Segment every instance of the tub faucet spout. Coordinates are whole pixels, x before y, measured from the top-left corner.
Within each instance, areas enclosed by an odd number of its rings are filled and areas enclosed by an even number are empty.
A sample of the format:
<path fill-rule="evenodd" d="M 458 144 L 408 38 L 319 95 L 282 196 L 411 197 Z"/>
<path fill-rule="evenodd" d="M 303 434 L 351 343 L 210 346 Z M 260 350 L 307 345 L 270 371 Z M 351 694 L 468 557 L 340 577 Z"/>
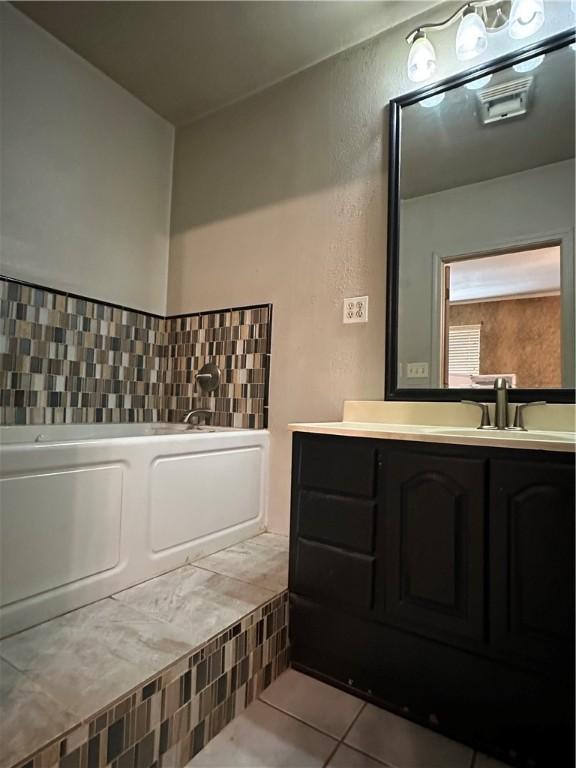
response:
<path fill-rule="evenodd" d="M 183 419 L 183 423 L 187 424 L 194 423 L 200 424 L 200 417 L 204 417 L 204 424 L 209 424 L 212 415 L 212 411 L 205 409 L 193 409 L 186 413 Z"/>

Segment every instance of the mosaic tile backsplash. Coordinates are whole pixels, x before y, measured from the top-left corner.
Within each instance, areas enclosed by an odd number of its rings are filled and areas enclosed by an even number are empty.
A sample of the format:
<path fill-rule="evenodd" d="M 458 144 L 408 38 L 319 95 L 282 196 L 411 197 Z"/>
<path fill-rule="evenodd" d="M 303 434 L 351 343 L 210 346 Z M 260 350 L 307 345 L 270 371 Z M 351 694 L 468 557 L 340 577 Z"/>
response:
<path fill-rule="evenodd" d="M 271 305 L 165 318 L 7 280 L 0 279 L 0 423 L 7 425 L 21 424 L 105 423 L 179 421 L 190 408 L 208 408 L 214 412 L 212 423 L 217 426 L 261 428 L 267 425 L 267 403 L 270 362 Z M 203 397 L 195 389 L 195 375 L 205 362 L 215 362 L 223 372 L 219 390 Z"/>
<path fill-rule="evenodd" d="M 165 379 L 165 395 L 169 421 L 180 421 L 189 408 L 190 392 L 194 384 L 194 375 L 206 362 L 212 361 L 220 368 L 222 376 L 219 388 L 215 393 L 195 397 L 195 407 L 208 408 L 215 412 L 215 424 L 221 426 L 236 426 L 257 427 L 262 426 L 262 416 L 267 403 L 267 394 L 270 354 L 270 306 L 204 315 L 170 318 L 166 319 L 165 334 L 169 364 Z"/>
<path fill-rule="evenodd" d="M 287 592 L 283 592 L 153 679 L 146 682 L 66 735 L 17 764 L 17 768 L 181 768 L 213 738 L 288 666 Z"/>

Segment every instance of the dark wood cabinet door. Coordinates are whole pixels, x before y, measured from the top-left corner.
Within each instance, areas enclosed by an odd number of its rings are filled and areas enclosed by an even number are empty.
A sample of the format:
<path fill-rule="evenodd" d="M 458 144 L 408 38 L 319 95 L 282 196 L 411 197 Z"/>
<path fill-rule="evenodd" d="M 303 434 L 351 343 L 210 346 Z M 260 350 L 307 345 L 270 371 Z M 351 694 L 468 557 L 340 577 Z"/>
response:
<path fill-rule="evenodd" d="M 514 658 L 562 664 L 573 655 L 574 625 L 574 467 L 569 464 L 524 460 L 512 461 L 496 460 L 491 463 L 490 580 L 491 621 L 490 640 L 494 648 Z"/>
<path fill-rule="evenodd" d="M 420 634 L 453 643 L 476 644 L 483 640 L 484 602 L 484 572 L 485 460 L 406 449 L 395 449 L 380 453 L 381 506 L 377 547 L 378 551 L 377 598 L 383 620 Z"/>

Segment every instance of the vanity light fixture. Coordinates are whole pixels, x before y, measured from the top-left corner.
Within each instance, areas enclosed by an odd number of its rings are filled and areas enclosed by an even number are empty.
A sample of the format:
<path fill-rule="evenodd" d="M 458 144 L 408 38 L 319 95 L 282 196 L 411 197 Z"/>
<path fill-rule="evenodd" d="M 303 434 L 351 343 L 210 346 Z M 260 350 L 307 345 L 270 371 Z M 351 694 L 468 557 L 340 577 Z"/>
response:
<path fill-rule="evenodd" d="M 467 61 L 475 58 L 485 52 L 488 46 L 489 33 L 505 29 L 513 39 L 521 39 L 535 34 L 544 22 L 544 0 L 471 0 L 455 10 L 446 20 L 435 23 L 424 24 L 413 30 L 407 35 L 406 40 L 410 47 L 407 67 L 409 80 L 420 83 L 430 79 L 436 70 L 436 54 L 428 34 L 443 30 L 459 21 L 455 44 L 457 58 L 461 61 Z M 573 6 L 576 0 L 572 0 Z"/>
<path fill-rule="evenodd" d="M 445 91 L 437 94 L 430 97 L 426 98 L 419 102 L 422 107 L 427 108 L 431 108 L 437 106 L 444 100 L 445 96 Z"/>
<path fill-rule="evenodd" d="M 456 55 L 459 61 L 466 61 L 474 58 L 484 52 L 488 45 L 487 31 L 484 21 L 476 11 L 472 8 L 467 8 L 464 12 L 456 36 Z"/>
<path fill-rule="evenodd" d="M 479 90 L 483 88 L 489 84 L 492 79 L 492 75 L 491 74 L 471 81 L 465 84 L 465 88 L 472 90 Z"/>
<path fill-rule="evenodd" d="M 513 68 L 516 72 L 521 73 L 525 73 L 531 71 L 535 69 L 541 65 L 545 58 L 544 54 L 513 65 Z"/>
<path fill-rule="evenodd" d="M 436 69 L 436 56 L 434 48 L 432 44 L 427 38 L 424 33 L 416 32 L 411 44 L 407 67 L 409 79 L 415 82 L 422 82 L 430 78 L 434 73 Z"/>
<path fill-rule="evenodd" d="M 543 0 L 514 0 L 510 14 L 509 27 L 509 35 L 514 39 L 522 39 L 535 34 L 542 25 L 544 21 L 544 4 Z"/>

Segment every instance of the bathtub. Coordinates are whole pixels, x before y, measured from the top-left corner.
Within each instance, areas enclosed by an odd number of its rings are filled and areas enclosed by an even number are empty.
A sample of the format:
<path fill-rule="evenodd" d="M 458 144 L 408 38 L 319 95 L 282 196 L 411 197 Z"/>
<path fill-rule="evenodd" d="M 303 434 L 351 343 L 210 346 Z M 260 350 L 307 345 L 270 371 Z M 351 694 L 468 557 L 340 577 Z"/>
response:
<path fill-rule="evenodd" d="M 268 430 L 246 430 L 215 428 L 191 429 L 179 424 L 133 424 L 127 425 L 56 425 L 0 427 L 0 638 L 106 596 L 254 535 L 264 530 L 269 438 Z"/>

